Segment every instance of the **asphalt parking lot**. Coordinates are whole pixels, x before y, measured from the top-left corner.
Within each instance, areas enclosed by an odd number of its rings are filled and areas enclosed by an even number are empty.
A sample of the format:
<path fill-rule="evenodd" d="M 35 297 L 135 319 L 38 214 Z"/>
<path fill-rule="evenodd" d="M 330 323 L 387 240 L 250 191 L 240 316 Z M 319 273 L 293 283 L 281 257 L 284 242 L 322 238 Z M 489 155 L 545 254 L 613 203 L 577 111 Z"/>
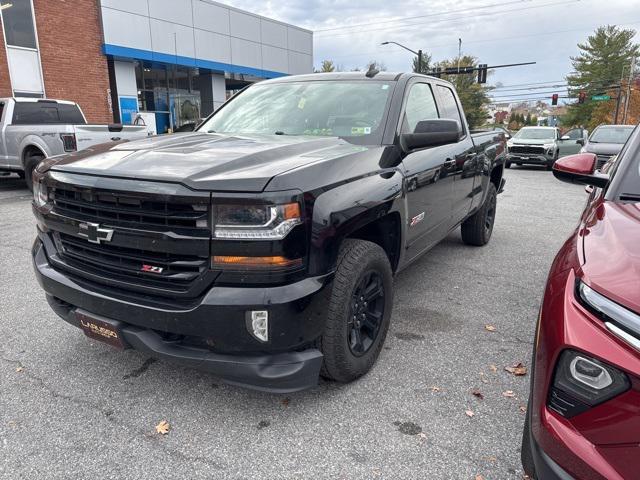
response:
<path fill-rule="evenodd" d="M 496 225 L 491 243 L 482 249 L 464 246 L 457 231 L 396 279 L 396 297 L 389 338 L 374 370 L 350 386 L 324 382 L 312 390 L 286 396 L 272 395 L 221 385 L 212 376 L 150 359 L 134 351 L 119 352 L 90 340 L 52 314 L 33 275 L 29 252 L 35 230 L 29 194 L 17 177 L 0 177 L 0 478 L 54 478 L 371 479 L 476 479 L 521 479 L 520 440 L 530 376 L 514 376 L 503 368 L 521 362 L 529 368 L 535 319 L 548 268 L 556 252 L 576 224 L 586 196 L 582 187 L 559 183 L 544 169 L 515 167 L 506 172 L 506 191 L 499 197 Z M 171 425 L 167 436 L 156 433 L 155 426 L 164 419 Z"/>

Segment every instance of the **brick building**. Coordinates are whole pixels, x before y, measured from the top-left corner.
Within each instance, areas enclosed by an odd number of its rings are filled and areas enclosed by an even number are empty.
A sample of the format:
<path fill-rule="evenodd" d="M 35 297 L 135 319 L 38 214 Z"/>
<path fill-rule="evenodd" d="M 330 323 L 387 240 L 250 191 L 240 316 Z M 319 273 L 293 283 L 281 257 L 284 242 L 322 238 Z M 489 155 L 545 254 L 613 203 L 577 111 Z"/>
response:
<path fill-rule="evenodd" d="M 71 100 L 79 103 L 90 123 L 131 122 L 142 112 L 156 124 L 159 133 L 206 116 L 226 99 L 229 92 L 261 79 L 312 71 L 312 32 L 208 0 L 0 0 L 0 44 L 0 97 L 23 96 Z"/>

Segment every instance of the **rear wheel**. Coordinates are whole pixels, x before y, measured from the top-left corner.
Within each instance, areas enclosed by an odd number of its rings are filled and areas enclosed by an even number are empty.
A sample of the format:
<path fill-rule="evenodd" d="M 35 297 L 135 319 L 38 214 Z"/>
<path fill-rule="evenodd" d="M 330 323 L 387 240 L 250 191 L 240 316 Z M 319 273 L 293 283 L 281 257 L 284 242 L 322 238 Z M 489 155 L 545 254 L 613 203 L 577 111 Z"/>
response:
<path fill-rule="evenodd" d="M 329 305 L 325 329 L 320 341 L 320 348 L 324 356 L 324 361 L 321 374 L 327 378 L 342 382 L 349 382 L 367 373 L 375 362 L 382 348 L 389 327 L 393 296 L 393 280 L 391 267 L 387 255 L 381 247 L 374 243 L 362 240 L 349 239 L 344 241 L 339 253 L 338 266 L 334 279 Z"/>
<path fill-rule="evenodd" d="M 477 246 L 482 246 L 488 243 L 491 237 L 495 218 L 497 203 L 497 193 L 495 185 L 489 182 L 487 195 L 482 206 L 477 212 L 462 223 L 461 228 L 462 240 L 467 244 Z"/>
<path fill-rule="evenodd" d="M 33 150 L 33 151 L 27 153 L 25 157 L 24 166 L 24 173 L 23 173 L 25 181 L 29 190 L 33 191 L 33 174 L 35 169 L 38 165 L 45 157 L 41 152 Z"/>

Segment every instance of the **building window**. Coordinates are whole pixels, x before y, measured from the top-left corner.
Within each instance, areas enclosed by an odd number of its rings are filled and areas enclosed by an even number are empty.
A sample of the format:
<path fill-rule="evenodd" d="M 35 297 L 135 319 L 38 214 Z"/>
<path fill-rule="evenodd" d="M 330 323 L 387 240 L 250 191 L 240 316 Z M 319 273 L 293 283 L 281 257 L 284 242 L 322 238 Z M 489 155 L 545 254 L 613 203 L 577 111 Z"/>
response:
<path fill-rule="evenodd" d="M 36 38 L 31 0 L 5 0 L 0 2 L 5 8 L 1 9 L 6 41 L 7 45 L 33 49 L 37 48 Z"/>

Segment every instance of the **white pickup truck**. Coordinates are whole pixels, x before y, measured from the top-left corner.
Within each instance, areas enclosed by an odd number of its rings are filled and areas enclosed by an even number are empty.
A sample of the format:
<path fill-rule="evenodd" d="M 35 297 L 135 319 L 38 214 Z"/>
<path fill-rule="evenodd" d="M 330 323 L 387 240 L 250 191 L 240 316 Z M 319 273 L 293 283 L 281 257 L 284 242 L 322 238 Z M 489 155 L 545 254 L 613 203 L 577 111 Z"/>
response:
<path fill-rule="evenodd" d="M 0 98 L 0 173 L 15 172 L 26 179 L 28 187 L 32 187 L 31 179 L 33 170 L 42 159 L 87 148 L 97 144 L 142 138 L 148 135 L 146 126 L 124 126 L 120 124 L 104 125 L 88 125 L 84 115 L 78 104 L 69 101 L 27 98 Z"/>

